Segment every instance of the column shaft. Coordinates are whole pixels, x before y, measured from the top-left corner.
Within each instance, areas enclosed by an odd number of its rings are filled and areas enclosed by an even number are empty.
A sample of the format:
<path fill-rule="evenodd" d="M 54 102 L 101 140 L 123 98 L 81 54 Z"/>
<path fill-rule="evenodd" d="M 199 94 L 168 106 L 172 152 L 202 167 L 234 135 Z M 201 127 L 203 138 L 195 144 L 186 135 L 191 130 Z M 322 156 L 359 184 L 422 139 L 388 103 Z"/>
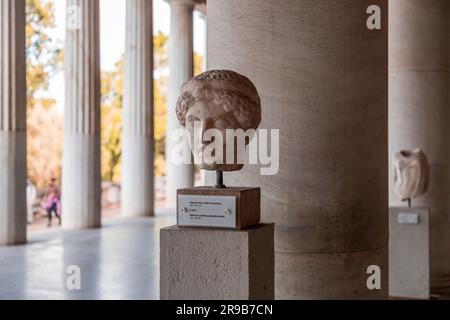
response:
<path fill-rule="evenodd" d="M 25 48 L 25 0 L 0 0 L 0 245 L 18 244 L 26 242 L 26 179 L 27 175 L 26 156 L 26 71 Z"/>
<path fill-rule="evenodd" d="M 153 103 L 153 38 L 152 15 L 152 0 L 127 0 L 126 15 L 126 37 L 125 70 L 123 123 L 123 148 L 122 171 L 122 214 L 126 216 L 150 216 L 154 214 L 154 148 Z"/>
<path fill-rule="evenodd" d="M 100 66 L 99 43 L 99 0 L 67 0 L 67 7 L 77 6 L 79 15 L 79 28 L 67 28 L 66 37 L 65 60 L 65 79 L 66 91 L 63 156 L 62 216 L 63 226 L 71 228 L 84 228 L 99 227 L 101 222 L 101 187 L 100 164 Z"/>
<path fill-rule="evenodd" d="M 193 17 L 194 1 L 188 0 L 170 0 L 171 12 L 171 31 L 169 41 L 169 61 L 170 71 L 168 101 L 167 120 L 166 151 L 166 203 L 168 207 L 175 207 L 176 203 L 176 190 L 180 188 L 193 186 L 194 180 L 194 168 L 192 164 L 175 164 L 170 159 L 170 155 L 175 146 L 176 142 L 171 140 L 171 136 L 176 130 L 181 128 L 176 117 L 175 108 L 176 102 L 179 96 L 182 84 L 190 79 L 193 75 Z"/>
<path fill-rule="evenodd" d="M 449 195 L 450 135 L 450 83 L 449 79 L 450 63 L 450 2 L 446 0 L 390 0 L 390 13 L 389 88 L 390 92 L 389 103 L 389 144 L 390 150 L 389 157 L 392 162 L 394 152 L 404 149 L 422 148 L 428 158 L 430 166 L 430 188 L 424 196 L 413 200 L 413 206 L 431 207 L 430 253 L 431 283 L 432 289 L 450 288 L 450 199 Z M 393 191 L 393 172 L 391 161 L 390 172 L 390 206 L 404 205 L 398 200 Z"/>
<path fill-rule="evenodd" d="M 245 74 L 256 84 L 262 100 L 262 123 L 260 128 L 280 129 L 280 171 L 272 176 L 261 176 L 259 166 L 247 166 L 241 171 L 226 176 L 226 185 L 261 186 L 263 221 L 275 221 L 275 269 L 276 297 L 290 299 L 342 299 L 387 298 L 388 280 L 387 248 L 388 240 L 388 143 L 387 139 L 388 87 L 388 49 L 387 0 L 330 0 L 314 1 L 304 0 L 268 1 L 208 0 L 208 69 L 230 69 Z M 382 30 L 370 30 L 366 27 L 367 7 L 377 4 L 381 9 Z M 370 290 L 367 286 L 367 268 L 374 264 L 381 268 L 381 290 Z"/>

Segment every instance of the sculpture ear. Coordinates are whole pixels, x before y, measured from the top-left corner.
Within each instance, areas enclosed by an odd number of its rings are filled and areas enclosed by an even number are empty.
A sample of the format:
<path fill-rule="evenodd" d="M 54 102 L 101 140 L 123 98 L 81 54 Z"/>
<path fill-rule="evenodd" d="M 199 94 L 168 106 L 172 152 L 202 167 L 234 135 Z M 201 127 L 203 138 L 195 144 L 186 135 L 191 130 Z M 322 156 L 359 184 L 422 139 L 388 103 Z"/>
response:
<path fill-rule="evenodd" d="M 398 177 L 397 173 L 397 169 L 394 165 L 393 171 L 394 175 L 393 180 L 394 178 L 394 182 L 397 181 Z"/>

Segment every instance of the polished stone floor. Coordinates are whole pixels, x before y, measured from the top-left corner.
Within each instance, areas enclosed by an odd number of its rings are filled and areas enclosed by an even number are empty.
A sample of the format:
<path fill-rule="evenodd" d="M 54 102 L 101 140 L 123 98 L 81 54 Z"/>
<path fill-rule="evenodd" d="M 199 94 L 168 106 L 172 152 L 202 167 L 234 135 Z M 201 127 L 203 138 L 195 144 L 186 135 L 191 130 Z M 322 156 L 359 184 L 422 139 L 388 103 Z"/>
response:
<path fill-rule="evenodd" d="M 155 218 L 112 218 L 104 221 L 102 229 L 76 230 L 47 230 L 29 235 L 29 241 L 27 245 L 0 247 L 0 299 L 159 299 L 159 228 L 175 223 L 173 216 L 167 215 L 162 215 Z M 81 290 L 68 290 L 66 283 L 71 275 L 67 273 L 70 266 L 76 266 L 80 268 Z"/>

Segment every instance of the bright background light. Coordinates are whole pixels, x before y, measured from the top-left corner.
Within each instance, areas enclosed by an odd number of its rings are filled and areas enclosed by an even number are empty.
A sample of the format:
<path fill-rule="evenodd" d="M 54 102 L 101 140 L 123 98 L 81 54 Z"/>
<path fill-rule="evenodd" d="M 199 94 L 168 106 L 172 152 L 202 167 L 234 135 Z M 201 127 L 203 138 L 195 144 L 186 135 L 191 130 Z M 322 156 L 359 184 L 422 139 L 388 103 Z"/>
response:
<path fill-rule="evenodd" d="M 119 61 L 124 52 L 125 40 L 125 14 L 126 0 L 100 0 L 101 66 L 101 70 L 113 70 L 116 62 Z M 163 0 L 153 0 L 153 9 L 154 34 L 160 31 L 170 36 L 170 7 L 168 3 Z M 56 28 L 49 30 L 50 36 L 56 40 L 64 41 L 65 37 L 65 13 L 66 1 L 58 0 L 47 0 L 55 3 L 55 10 Z M 58 72 L 50 81 L 49 89 L 47 95 L 55 99 L 59 111 L 63 114 L 64 106 L 64 76 L 62 72 Z M 205 57 L 206 47 L 205 30 L 206 26 L 204 20 L 200 18 L 200 13 L 194 12 L 194 50 Z"/>

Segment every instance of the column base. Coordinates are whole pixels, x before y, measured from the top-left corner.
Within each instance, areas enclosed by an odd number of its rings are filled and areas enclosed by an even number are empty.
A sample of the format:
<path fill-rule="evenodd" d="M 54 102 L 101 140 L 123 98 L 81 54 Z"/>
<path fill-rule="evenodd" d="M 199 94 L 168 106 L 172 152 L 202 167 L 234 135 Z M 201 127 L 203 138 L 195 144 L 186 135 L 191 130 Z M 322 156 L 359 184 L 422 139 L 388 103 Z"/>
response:
<path fill-rule="evenodd" d="M 122 216 L 129 217 L 154 216 L 154 181 L 153 148 L 152 138 L 149 136 L 137 136 L 124 136 L 123 143 L 122 175 L 121 210 Z"/>
<path fill-rule="evenodd" d="M 93 134 L 83 134 L 65 133 L 64 137 L 63 160 L 62 197 L 62 226 L 65 228 L 97 228 L 101 226 L 101 188 L 100 165 L 100 139 L 99 135 Z"/>
<path fill-rule="evenodd" d="M 22 244 L 26 242 L 26 228 L 27 224 L 26 201 L 26 181 L 27 177 L 26 156 L 26 132 L 19 132 L 1 131 L 0 134 L 0 245 L 9 245 Z"/>
<path fill-rule="evenodd" d="M 326 300 L 330 299 L 357 300 L 368 299 L 373 300 L 388 299 L 388 247 L 366 251 L 334 253 L 276 253 L 276 299 L 313 299 Z M 370 290 L 367 285 L 367 280 L 372 275 L 367 273 L 368 267 L 374 265 L 379 266 L 381 270 L 380 279 L 381 288 Z"/>

